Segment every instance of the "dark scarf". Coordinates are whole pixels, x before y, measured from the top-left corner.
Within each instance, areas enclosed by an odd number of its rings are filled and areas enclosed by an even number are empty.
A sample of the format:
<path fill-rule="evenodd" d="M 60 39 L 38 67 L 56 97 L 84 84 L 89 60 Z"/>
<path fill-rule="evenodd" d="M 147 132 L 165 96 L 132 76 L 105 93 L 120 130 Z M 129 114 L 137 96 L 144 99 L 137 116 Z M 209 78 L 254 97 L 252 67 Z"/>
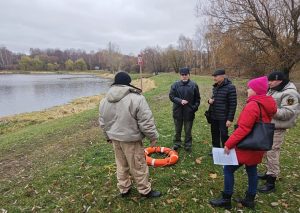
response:
<path fill-rule="evenodd" d="M 277 91 L 280 91 L 291 81 L 287 79 L 285 80 L 284 80 L 281 82 L 282 83 L 277 86 L 270 89 Z"/>

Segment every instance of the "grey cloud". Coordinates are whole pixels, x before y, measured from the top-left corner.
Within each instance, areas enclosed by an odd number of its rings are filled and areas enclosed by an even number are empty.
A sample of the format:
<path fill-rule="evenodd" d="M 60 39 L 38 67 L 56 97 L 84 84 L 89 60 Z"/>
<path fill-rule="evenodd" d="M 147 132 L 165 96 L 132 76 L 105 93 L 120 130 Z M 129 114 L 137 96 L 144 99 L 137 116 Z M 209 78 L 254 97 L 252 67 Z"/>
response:
<path fill-rule="evenodd" d="M 30 47 L 37 48 L 59 48 L 63 49 L 72 48 L 76 48 L 83 49 L 88 51 L 106 48 L 109 40 L 119 45 L 122 53 L 137 53 L 142 49 L 148 46 L 154 46 L 159 45 L 163 47 L 176 43 L 180 34 L 191 37 L 195 32 L 199 20 L 195 17 L 194 10 L 197 0 L 86 0 L 7 0 L 0 2 L 1 13 L 0 26 L 0 45 L 3 45 L 12 50 L 20 52 L 28 52 Z"/>

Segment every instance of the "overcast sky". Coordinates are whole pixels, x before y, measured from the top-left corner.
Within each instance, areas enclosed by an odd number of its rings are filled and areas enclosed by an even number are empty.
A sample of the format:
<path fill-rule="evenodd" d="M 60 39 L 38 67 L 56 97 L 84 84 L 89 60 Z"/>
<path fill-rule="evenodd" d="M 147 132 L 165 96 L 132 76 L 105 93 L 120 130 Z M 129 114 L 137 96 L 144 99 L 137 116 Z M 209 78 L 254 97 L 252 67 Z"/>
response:
<path fill-rule="evenodd" d="M 29 52 L 29 48 L 59 48 L 63 50 L 71 48 L 82 49 L 88 51 L 93 50 L 106 49 L 109 41 L 113 42 L 119 46 L 122 53 L 128 54 L 131 53 L 136 54 L 145 47 L 158 45 L 162 47 L 166 47 L 170 44 L 177 44 L 178 37 L 182 34 L 188 37 L 192 38 L 200 21 L 195 16 L 195 8 L 197 0 L 0 0 L 1 13 L 0 26 L 0 46 L 5 46 L 9 49 L 15 52 Z"/>

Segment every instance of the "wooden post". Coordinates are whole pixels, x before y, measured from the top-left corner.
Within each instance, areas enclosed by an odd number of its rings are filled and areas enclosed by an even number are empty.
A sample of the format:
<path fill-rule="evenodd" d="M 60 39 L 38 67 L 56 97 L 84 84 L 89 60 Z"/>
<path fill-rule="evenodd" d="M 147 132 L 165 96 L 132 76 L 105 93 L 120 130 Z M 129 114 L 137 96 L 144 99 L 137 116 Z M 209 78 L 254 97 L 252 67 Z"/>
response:
<path fill-rule="evenodd" d="M 140 81 L 141 87 L 140 85 L 141 88 L 139 89 L 143 90 L 142 75 L 142 69 L 143 61 L 142 56 L 140 53 L 138 56 L 138 63 L 140 67 Z"/>

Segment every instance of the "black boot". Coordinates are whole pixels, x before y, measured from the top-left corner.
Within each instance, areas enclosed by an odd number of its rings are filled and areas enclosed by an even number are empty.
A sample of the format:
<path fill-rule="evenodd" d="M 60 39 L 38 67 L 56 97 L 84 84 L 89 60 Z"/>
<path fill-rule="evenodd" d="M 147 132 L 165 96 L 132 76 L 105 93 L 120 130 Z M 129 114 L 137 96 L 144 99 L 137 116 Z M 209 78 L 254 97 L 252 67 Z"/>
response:
<path fill-rule="evenodd" d="M 209 203 L 214 207 L 224 207 L 226 209 L 230 209 L 232 208 L 231 201 L 231 196 L 233 195 L 229 194 L 225 194 L 223 191 L 222 193 L 222 198 L 218 199 L 210 200 Z"/>
<path fill-rule="evenodd" d="M 255 205 L 255 202 L 254 202 L 256 194 L 249 194 L 247 191 L 245 194 L 245 198 L 241 199 L 236 199 L 237 202 L 242 204 L 244 207 L 248 207 L 249 208 L 254 209 Z"/>
<path fill-rule="evenodd" d="M 264 180 L 268 180 L 266 179 L 271 175 L 267 175 L 266 173 L 264 174 L 259 174 L 257 175 L 258 179 Z"/>
<path fill-rule="evenodd" d="M 264 193 L 270 193 L 275 191 L 275 185 L 276 177 L 268 176 L 267 181 L 265 185 L 259 188 L 258 189 L 259 192 Z"/>
<path fill-rule="evenodd" d="M 142 197 L 150 198 L 154 198 L 159 197 L 161 196 L 161 192 L 152 190 L 148 193 L 146 194 L 141 194 Z"/>

